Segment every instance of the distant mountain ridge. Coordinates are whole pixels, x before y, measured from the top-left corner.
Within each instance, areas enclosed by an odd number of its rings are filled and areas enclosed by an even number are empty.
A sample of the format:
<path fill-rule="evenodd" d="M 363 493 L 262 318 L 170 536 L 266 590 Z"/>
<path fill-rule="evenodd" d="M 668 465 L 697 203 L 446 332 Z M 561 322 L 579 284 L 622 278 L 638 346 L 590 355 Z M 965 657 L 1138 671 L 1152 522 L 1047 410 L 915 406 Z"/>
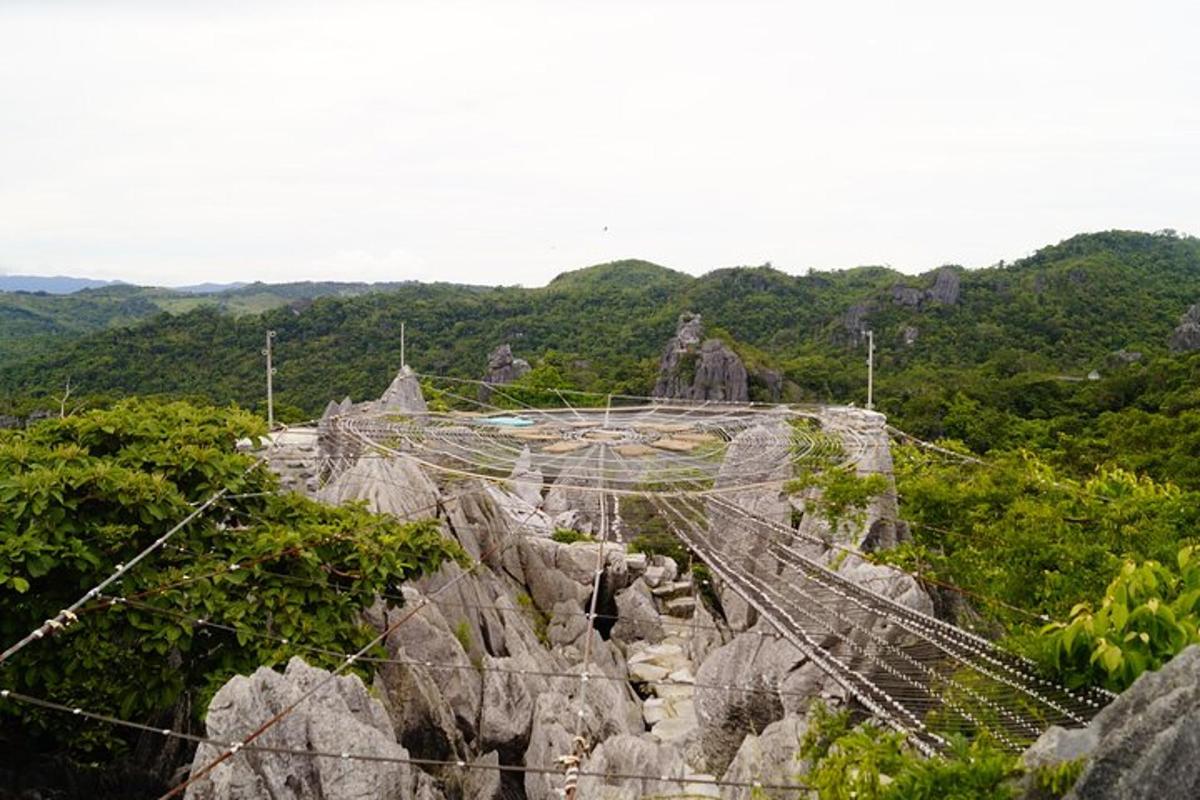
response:
<path fill-rule="evenodd" d="M 55 295 L 71 294 L 83 290 L 122 284 L 124 282 L 67 276 L 5 275 L 0 273 L 0 292 L 18 292 L 43 293 Z"/>

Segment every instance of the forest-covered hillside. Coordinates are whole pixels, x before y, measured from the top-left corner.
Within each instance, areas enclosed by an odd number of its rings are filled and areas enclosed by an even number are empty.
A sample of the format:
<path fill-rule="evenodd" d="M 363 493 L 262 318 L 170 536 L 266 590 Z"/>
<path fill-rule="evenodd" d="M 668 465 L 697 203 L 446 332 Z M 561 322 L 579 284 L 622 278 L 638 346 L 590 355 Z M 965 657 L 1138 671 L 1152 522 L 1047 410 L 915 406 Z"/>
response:
<path fill-rule="evenodd" d="M 791 381 L 794 399 L 842 402 L 865 401 L 864 329 L 874 329 L 882 402 L 911 417 L 919 415 L 912 400 L 938 387 L 1021 375 L 1025 381 L 1066 383 L 1095 369 L 1109 374 L 1119 351 L 1142 353 L 1143 363 L 1167 353 L 1170 334 L 1189 305 L 1200 300 L 1200 241 L 1168 233 L 1110 232 L 1078 236 L 1013 263 L 975 270 L 947 267 L 914 277 L 875 267 L 792 276 L 766 266 L 718 270 L 697 278 L 644 262 L 626 261 L 565 273 L 541 289 L 407 283 L 349 297 L 362 288 L 342 284 L 252 285 L 221 295 L 223 305 L 195 297 L 153 301 L 135 287 L 117 287 L 63 297 L 16 297 L 56 311 L 49 318 L 5 307 L 10 323 L 0 341 L 0 388 L 9 406 L 27 398 L 54 394 L 69 378 L 77 393 L 190 393 L 254 407 L 262 392 L 261 340 L 267 327 L 278 331 L 277 399 L 303 415 L 318 411 L 330 397 L 378 395 L 399 364 L 399 323 L 407 322 L 409 360 L 420 372 L 479 377 L 492 347 L 507 341 L 522 358 L 553 364 L 570 385 L 648 394 L 659 354 L 681 311 L 701 312 L 710 331 L 756 351 Z M 121 323 L 24 358 L 18 357 L 24 338 L 44 331 L 99 327 Z M 257 314 L 239 313 L 266 295 L 288 304 Z M 155 316 L 135 324 L 124 324 L 148 313 Z"/>
<path fill-rule="evenodd" d="M 352 297 L 376 291 L 392 291 L 405 283 L 300 282 L 279 284 L 254 283 L 223 287 L 215 284 L 175 289 L 117 284 L 90 287 L 85 279 L 44 279 L 76 289 L 69 291 L 32 290 L 0 288 L 0 365 L 51 352 L 80 335 L 109 328 L 127 326 L 164 312 L 181 313 L 200 308 L 211 308 L 230 315 L 257 314 L 286 304 L 301 308 L 314 298 L 325 296 Z M 37 286 L 36 279 L 9 281 L 6 286 Z"/>

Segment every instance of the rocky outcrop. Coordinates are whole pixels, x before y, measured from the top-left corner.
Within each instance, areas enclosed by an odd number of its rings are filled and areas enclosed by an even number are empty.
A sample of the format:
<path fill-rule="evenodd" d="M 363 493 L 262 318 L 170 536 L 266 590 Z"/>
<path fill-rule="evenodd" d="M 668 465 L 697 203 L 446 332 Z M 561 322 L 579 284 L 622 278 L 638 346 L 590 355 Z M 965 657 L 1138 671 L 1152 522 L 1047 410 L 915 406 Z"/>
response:
<path fill-rule="evenodd" d="M 353 676 L 331 677 L 327 671 L 311 667 L 302 660 L 294 657 L 282 674 L 264 667 L 247 677 L 235 676 L 219 690 L 210 703 L 205 723 L 207 736 L 223 741 L 239 741 L 314 688 L 320 686 L 315 693 L 255 740 L 257 745 L 287 750 L 335 753 L 349 752 L 383 758 L 408 759 L 408 753 L 395 739 L 383 704 L 369 696 L 361 681 Z M 407 764 L 397 761 L 320 758 L 280 752 L 246 751 L 227 759 L 187 788 L 187 800 L 233 800 L 237 798 L 287 798 L 291 800 L 363 800 L 384 797 L 408 800 L 413 797 L 414 774 Z M 197 771 L 224 752 L 211 744 L 199 745 L 192 765 Z"/>
<path fill-rule="evenodd" d="M 892 287 L 891 293 L 893 304 L 916 309 L 922 308 L 930 304 L 941 305 L 955 305 L 959 302 L 961 291 L 960 286 L 961 280 L 959 267 L 945 266 L 936 271 L 933 286 L 927 289 L 922 289 L 898 284 Z"/>
<path fill-rule="evenodd" d="M 708 656 L 697 671 L 695 701 L 697 717 L 701 725 L 701 742 L 707 765 L 712 769 L 723 772 L 733 759 L 746 736 L 762 732 L 767 726 L 783 717 L 785 711 L 778 691 L 781 681 L 806 659 L 791 643 L 763 635 L 767 629 L 754 629 L 737 637 Z"/>
<path fill-rule="evenodd" d="M 806 766 L 798 757 L 801 742 L 807 729 L 806 719 L 798 715 L 789 715 L 769 725 L 759 734 L 747 735 L 722 778 L 729 783 L 759 783 L 785 786 L 800 783 Z M 725 796 L 729 800 L 754 800 L 784 798 L 791 800 L 797 796 L 795 790 L 767 789 L 755 793 L 751 787 L 729 787 Z"/>
<path fill-rule="evenodd" d="M 589 776 L 583 796 L 633 798 L 655 792 L 710 797 L 733 796 L 711 784 L 717 779 L 790 783 L 803 767 L 794 757 L 810 700 L 821 697 L 834 706 L 850 702 L 843 690 L 801 651 L 766 625 L 730 586 L 695 584 L 692 571 L 662 554 L 630 553 L 617 541 L 561 543 L 550 537 L 557 525 L 596 530 L 601 494 L 577 486 L 589 477 L 565 470 L 549 485 L 528 453 L 513 452 L 517 462 L 505 480 L 449 480 L 407 456 L 348 458 L 320 493 L 327 502 L 364 501 L 373 509 L 406 518 L 436 516 L 444 534 L 458 542 L 476 565 L 445 564 L 438 572 L 394 589 L 364 614 L 378 632 L 405 618 L 384 640 L 388 658 L 375 665 L 373 719 L 395 752 L 451 763 L 443 766 L 402 765 L 398 784 L 376 794 L 374 781 L 398 777 L 365 769 L 363 795 L 436 800 L 472 797 L 546 800 L 560 796 L 561 774 L 499 769 L 550 765 L 573 748 L 577 732 L 589 741 L 584 771 L 639 774 L 640 778 Z M 786 416 L 764 413 L 730 443 L 712 493 L 702 502 L 709 520 L 696 519 L 695 535 L 711 534 L 755 577 L 785 585 L 806 579 L 765 546 L 777 530 L 830 570 L 912 608 L 930 612 L 931 602 L 910 577 L 825 546 L 836 534 L 820 526 L 817 514 L 801 513 L 799 534 L 818 533 L 816 542 L 791 537 L 799 510 L 781 488 L 792 475 L 792 431 Z M 861 472 L 891 472 L 881 416 L 848 409 L 822 412 L 821 446 L 837 451 L 835 439 Z M 893 492 L 869 506 L 864 523 L 837 532 L 840 543 L 865 549 L 890 546 L 898 534 L 879 525 L 896 516 Z M 420 388 L 415 376 L 402 370 L 391 393 L 371 404 L 331 403 L 327 421 L 396 403 L 391 414 L 416 414 L 405 393 Z M 677 340 L 701 362 L 706 346 L 698 317 L 683 319 Z M 272 795 L 226 781 L 208 800 Z M 611 537 L 621 537 L 624 498 L 608 498 Z M 769 522 L 751 532 L 730 503 Z M 832 617 L 813 621 L 837 638 L 842 623 Z M 598 565 L 597 621 L 587 620 Z M 298 781 L 324 780 L 297 767 Z M 881 627 L 870 632 L 885 638 L 896 634 Z M 333 767 L 313 758 L 317 772 Z M 279 792 L 282 798 L 317 796 Z"/>
<path fill-rule="evenodd" d="M 849 307 L 842 316 L 840 335 L 835 335 L 835 339 L 848 344 L 852 344 L 858 342 L 869 328 L 869 316 L 872 310 L 870 306 L 864 303 L 859 303 Z"/>
<path fill-rule="evenodd" d="M 1180 323 L 1174 330 L 1170 339 L 1170 349 L 1176 352 L 1188 352 L 1200 350 L 1200 303 L 1190 306 L 1188 310 L 1180 319 Z"/>
<path fill-rule="evenodd" d="M 378 512 L 392 514 L 402 519 L 416 519 L 437 515 L 439 494 L 436 486 L 415 461 L 406 455 L 393 458 L 368 457 L 358 459 L 353 466 L 343 472 L 319 491 L 318 498 L 335 506 L 350 501 L 366 500 L 370 508 Z"/>
<path fill-rule="evenodd" d="M 943 305 L 957 305 L 960 295 L 960 273 L 958 269 L 953 267 L 943 267 L 937 271 L 933 287 L 927 293 L 928 300 Z"/>
<path fill-rule="evenodd" d="M 506 343 L 497 347 L 489 356 L 486 372 L 481 379 L 486 385 L 479 387 L 479 400 L 486 403 L 490 399 L 492 391 L 489 386 L 509 384 L 530 371 L 530 365 L 526 360 L 514 357 L 510 345 Z"/>
<path fill-rule="evenodd" d="M 725 489 L 732 486 L 749 487 L 729 490 L 710 500 L 708 506 L 709 523 L 714 535 L 722 541 L 724 551 L 760 575 L 773 577 L 779 573 L 776 561 L 767 551 L 769 542 L 755 527 L 729 525 L 729 503 L 757 517 L 779 523 L 789 523 L 791 508 L 782 491 L 782 483 L 792 476 L 787 423 L 781 418 L 764 417 L 762 422 L 737 434 L 727 448 L 725 460 L 714 481 L 714 489 Z M 753 625 L 757 617 L 753 609 L 737 594 L 722 585 L 718 590 L 727 620 L 733 630 L 744 630 Z"/>
<path fill-rule="evenodd" d="M 659 374 L 653 393 L 655 397 L 691 400 L 744 402 L 749 399 L 748 373 L 739 356 L 718 339 L 702 340 L 703 327 L 700 315 L 684 313 L 680 318 L 675 336 L 669 341 L 660 360 Z"/>
<path fill-rule="evenodd" d="M 655 741 L 652 737 L 622 734 L 602 742 L 581 765 L 581 772 L 618 775 L 648 775 L 681 778 L 686 775 L 686 768 L 679 750 Z M 597 797 L 636 800 L 640 798 L 678 796 L 682 787 L 681 782 L 625 777 L 603 778 L 593 774 L 585 774 L 580 779 L 578 796 L 583 797 Z"/>
<path fill-rule="evenodd" d="M 417 375 L 410 367 L 404 365 L 380 398 L 377 406 L 378 410 L 393 414 L 423 414 L 428 411 Z"/>
<path fill-rule="evenodd" d="M 1195 677 L 1200 673 L 1200 646 L 1193 645 L 1181 653 L 1159 671 L 1144 673 L 1133 685 L 1099 713 L 1087 727 L 1073 730 L 1050 728 L 1023 756 L 1030 769 L 1086 757 L 1087 765 L 1066 798 L 1073 800 L 1165 800 L 1200 797 L 1200 684 Z"/>

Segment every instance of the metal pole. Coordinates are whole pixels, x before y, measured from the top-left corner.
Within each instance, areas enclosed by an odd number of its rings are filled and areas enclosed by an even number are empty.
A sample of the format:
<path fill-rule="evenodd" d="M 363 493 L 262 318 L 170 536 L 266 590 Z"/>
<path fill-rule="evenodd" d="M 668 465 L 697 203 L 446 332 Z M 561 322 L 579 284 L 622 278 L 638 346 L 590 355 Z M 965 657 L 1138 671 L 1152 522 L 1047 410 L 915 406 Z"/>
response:
<path fill-rule="evenodd" d="M 405 347 L 405 322 L 402 321 L 401 326 L 401 367 L 406 366 Z"/>
<path fill-rule="evenodd" d="M 268 330 L 266 334 L 266 346 L 262 353 L 266 356 L 266 376 L 267 394 L 268 430 L 274 429 L 273 398 L 273 375 L 275 370 L 272 364 L 272 344 L 277 332 L 273 330 Z"/>
<path fill-rule="evenodd" d="M 873 411 L 873 357 L 874 353 L 873 338 L 873 331 L 869 330 L 866 332 L 868 340 L 868 356 L 867 360 L 868 372 L 868 380 L 866 408 Z"/>

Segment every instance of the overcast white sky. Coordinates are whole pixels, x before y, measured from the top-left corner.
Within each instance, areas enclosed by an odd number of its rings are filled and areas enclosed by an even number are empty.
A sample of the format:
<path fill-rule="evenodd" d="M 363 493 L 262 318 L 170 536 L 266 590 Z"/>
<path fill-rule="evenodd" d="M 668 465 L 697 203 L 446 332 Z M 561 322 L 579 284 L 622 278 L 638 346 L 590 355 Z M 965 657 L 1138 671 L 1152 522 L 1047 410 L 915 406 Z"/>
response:
<path fill-rule="evenodd" d="M 949 261 L 979 267 L 1085 230 L 1174 228 L 1200 234 L 1200 7 L 1193 2 L 898 2 L 489 2 L 474 3 L 6 2 L 0 7 L 0 272 L 96 276 L 163 285 L 252 279 L 429 280 L 538 285 L 567 269 L 629 256 L 692 272 L 767 261 L 787 271 L 884 263 L 915 273 Z"/>

